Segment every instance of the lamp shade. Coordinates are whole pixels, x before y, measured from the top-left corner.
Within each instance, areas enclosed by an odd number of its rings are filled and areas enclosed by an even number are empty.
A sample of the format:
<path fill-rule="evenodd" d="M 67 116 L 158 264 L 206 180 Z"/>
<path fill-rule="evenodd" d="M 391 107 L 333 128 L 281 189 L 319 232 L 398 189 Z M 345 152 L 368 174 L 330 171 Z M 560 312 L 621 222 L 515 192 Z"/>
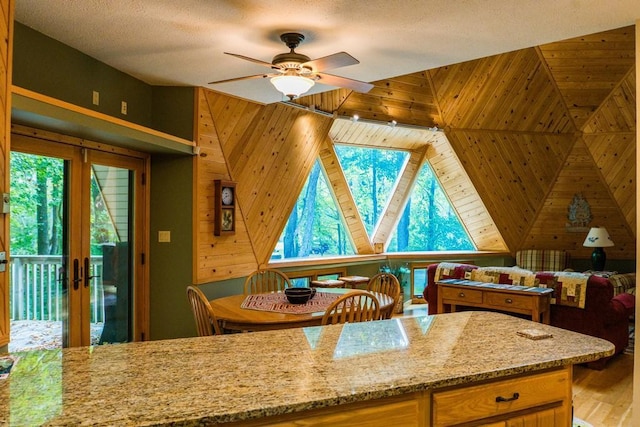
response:
<path fill-rule="evenodd" d="M 283 75 L 274 77 L 270 80 L 276 89 L 291 99 L 295 98 L 306 92 L 314 86 L 314 81 L 310 78 L 294 75 Z"/>
<path fill-rule="evenodd" d="M 607 230 L 603 227 L 592 227 L 589 232 L 583 244 L 584 247 L 610 247 L 614 246 L 614 242 L 611 239 Z"/>

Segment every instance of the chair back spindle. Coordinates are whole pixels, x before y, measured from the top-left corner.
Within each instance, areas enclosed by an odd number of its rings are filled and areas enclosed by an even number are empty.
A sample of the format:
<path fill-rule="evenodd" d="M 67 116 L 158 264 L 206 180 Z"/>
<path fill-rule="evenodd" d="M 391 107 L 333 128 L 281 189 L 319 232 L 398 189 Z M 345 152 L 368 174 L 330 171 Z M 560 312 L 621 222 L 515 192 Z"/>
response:
<path fill-rule="evenodd" d="M 217 319 L 207 298 L 201 290 L 194 286 L 191 285 L 187 287 L 187 296 L 192 308 L 197 330 L 199 336 L 210 336 L 222 333 Z"/>
<path fill-rule="evenodd" d="M 276 292 L 281 292 L 292 286 L 290 279 L 281 271 L 274 269 L 262 269 L 255 271 L 249 275 L 245 281 L 244 288 L 244 294 L 246 295 L 250 294 Z"/>
<path fill-rule="evenodd" d="M 363 290 L 357 290 L 343 295 L 331 304 L 326 310 L 321 323 L 323 325 L 360 322 L 378 320 L 380 317 L 379 300 L 372 294 Z"/>
<path fill-rule="evenodd" d="M 393 303 L 389 308 L 382 310 L 380 314 L 381 318 L 386 319 L 391 318 L 394 312 L 395 306 L 398 301 L 400 294 L 400 284 L 395 275 L 388 273 L 378 273 L 369 280 L 367 287 L 367 291 L 372 292 L 376 292 L 385 294 L 393 298 Z"/>

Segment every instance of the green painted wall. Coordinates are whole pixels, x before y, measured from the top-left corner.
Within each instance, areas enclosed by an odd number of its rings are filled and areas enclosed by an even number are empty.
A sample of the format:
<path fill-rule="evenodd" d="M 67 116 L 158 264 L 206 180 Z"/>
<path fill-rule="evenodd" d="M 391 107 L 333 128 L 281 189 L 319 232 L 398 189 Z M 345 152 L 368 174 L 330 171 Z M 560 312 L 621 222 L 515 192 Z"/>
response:
<path fill-rule="evenodd" d="M 137 124 L 191 140 L 193 139 L 194 89 L 190 87 L 167 87 L 153 86 L 120 71 L 60 42 L 17 22 L 16 21 L 14 35 L 13 84 L 26 89 Z M 99 105 L 93 105 L 93 91 L 99 92 Z M 127 115 L 121 114 L 121 101 L 127 101 Z"/>
<path fill-rule="evenodd" d="M 186 297 L 186 287 L 192 283 L 192 203 L 193 191 L 192 187 L 193 163 L 191 156 L 157 156 L 152 159 L 151 174 L 152 178 L 150 212 L 151 216 L 150 233 L 150 339 L 154 340 L 190 336 L 195 335 L 195 327 L 190 307 Z M 158 231 L 171 231 L 171 239 L 170 243 L 158 243 Z"/>
<path fill-rule="evenodd" d="M 151 113 L 152 87 L 89 56 L 58 41 L 16 22 L 14 36 L 13 83 L 18 86 L 74 104 L 133 122 L 147 127 L 151 126 Z M 126 116 L 120 113 L 120 101 L 128 102 L 128 112 Z M 100 92 L 100 103 L 96 107 L 92 102 L 94 90 Z"/>
<path fill-rule="evenodd" d="M 152 86 L 152 122 L 150 127 L 157 130 L 189 140 L 194 140 L 195 94 L 195 89 L 191 87 L 157 86 Z"/>

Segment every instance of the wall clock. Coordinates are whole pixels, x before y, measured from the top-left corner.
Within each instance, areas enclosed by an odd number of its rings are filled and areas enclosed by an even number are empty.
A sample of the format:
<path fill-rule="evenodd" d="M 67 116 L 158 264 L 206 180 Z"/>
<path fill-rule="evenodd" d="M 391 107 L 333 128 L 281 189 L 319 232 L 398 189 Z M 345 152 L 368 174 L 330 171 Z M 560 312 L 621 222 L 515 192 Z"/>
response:
<path fill-rule="evenodd" d="M 236 183 L 231 181 L 219 180 L 214 180 L 214 235 L 219 236 L 233 234 L 235 233 L 235 221 L 236 217 L 235 213 L 236 203 Z"/>

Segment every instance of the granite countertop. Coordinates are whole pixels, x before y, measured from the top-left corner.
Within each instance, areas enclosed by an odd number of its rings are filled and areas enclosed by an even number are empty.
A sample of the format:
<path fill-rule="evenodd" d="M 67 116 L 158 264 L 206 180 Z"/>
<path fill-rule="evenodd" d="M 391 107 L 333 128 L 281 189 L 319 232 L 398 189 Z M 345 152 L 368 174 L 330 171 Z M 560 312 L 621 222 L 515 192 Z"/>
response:
<path fill-rule="evenodd" d="M 614 346 L 607 341 L 502 314 L 487 312 L 461 312 L 430 316 L 341 325 L 101 346 L 13 354 L 19 358 L 8 379 L 0 381 L 0 420 L 9 420 L 9 425 L 147 425 L 177 422 L 182 425 L 236 421 L 455 385 L 590 361 L 613 354 Z M 552 332 L 553 338 L 532 340 L 517 335 L 516 331 L 532 328 Z"/>

